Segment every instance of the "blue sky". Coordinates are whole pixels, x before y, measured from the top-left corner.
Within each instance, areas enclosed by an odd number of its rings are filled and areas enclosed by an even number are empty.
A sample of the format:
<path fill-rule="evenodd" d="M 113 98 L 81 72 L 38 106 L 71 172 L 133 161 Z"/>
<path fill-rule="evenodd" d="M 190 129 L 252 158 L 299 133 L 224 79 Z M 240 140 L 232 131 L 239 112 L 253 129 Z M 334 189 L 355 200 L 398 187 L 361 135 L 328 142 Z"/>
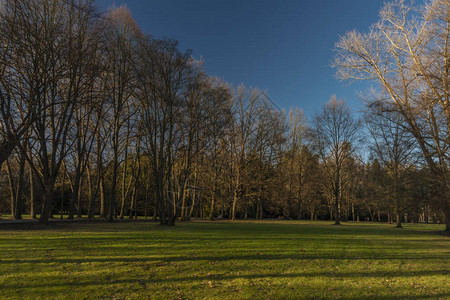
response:
<path fill-rule="evenodd" d="M 367 31 L 370 25 L 378 20 L 378 12 L 383 4 L 384 0 L 322 0 L 276 1 L 262 0 L 258 1 L 214 0 L 97 0 L 97 5 L 102 10 L 112 5 L 126 4 L 143 31 L 152 35 L 156 38 L 172 38 L 178 40 L 182 49 L 192 49 L 195 57 L 202 57 L 205 62 L 204 66 L 208 74 L 217 76 L 236 86 L 241 83 L 267 91 L 271 98 L 282 108 L 298 107 L 304 110 L 307 117 L 311 117 L 334 94 L 346 100 L 356 111 L 363 106 L 356 93 L 363 87 L 357 84 L 348 85 L 335 79 L 330 63 L 333 57 L 333 47 L 339 36 L 352 29 Z"/>

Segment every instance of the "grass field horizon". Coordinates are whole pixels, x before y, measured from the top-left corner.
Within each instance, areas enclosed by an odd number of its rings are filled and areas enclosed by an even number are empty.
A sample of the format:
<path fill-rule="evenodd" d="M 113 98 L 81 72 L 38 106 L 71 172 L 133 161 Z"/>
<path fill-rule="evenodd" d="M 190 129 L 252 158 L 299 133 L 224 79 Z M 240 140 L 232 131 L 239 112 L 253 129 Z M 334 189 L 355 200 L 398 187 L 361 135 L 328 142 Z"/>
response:
<path fill-rule="evenodd" d="M 445 299 L 450 297 L 450 285 L 448 281 L 450 262 L 450 237 L 436 233 L 445 229 L 445 224 L 405 224 L 403 229 L 394 228 L 393 224 L 359 223 L 347 222 L 340 226 L 331 225 L 331 221 L 310 221 L 252 220 L 248 221 L 203 221 L 183 222 L 171 227 L 161 226 L 153 222 L 99 223 L 85 223 L 50 226 L 36 230 L 23 228 L 0 228 L 0 289 L 2 298 L 134 299 L 141 298 L 172 299 L 315 299 L 339 298 L 344 299 Z"/>

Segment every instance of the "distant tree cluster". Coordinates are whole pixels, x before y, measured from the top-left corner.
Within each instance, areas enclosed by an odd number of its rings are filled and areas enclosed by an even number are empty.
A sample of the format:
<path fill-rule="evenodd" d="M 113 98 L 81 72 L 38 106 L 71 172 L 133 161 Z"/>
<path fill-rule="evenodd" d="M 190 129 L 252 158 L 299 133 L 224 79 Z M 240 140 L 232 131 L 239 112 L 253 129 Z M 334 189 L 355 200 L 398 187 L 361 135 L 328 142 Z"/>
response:
<path fill-rule="evenodd" d="M 176 41 L 155 39 L 141 31 L 126 7 L 114 7 L 100 14 L 90 0 L 1 0 L 0 5 L 0 164 L 0 211 L 20 220 L 25 212 L 45 224 L 49 219 L 67 214 L 70 219 L 84 215 L 106 219 L 148 217 L 167 225 L 193 218 L 240 218 L 329 219 L 336 222 L 365 220 L 395 222 L 400 227 L 402 222 L 447 222 L 448 230 L 450 189 L 448 158 L 450 110 L 448 104 L 449 59 L 446 29 L 450 28 L 449 2 L 433 1 L 421 11 L 401 1 L 386 4 L 380 15 L 382 20 L 365 35 L 351 31 L 338 42 L 335 63 L 340 78 L 377 80 L 381 85 L 367 97 L 367 112 L 360 121 L 342 100 L 333 97 L 308 125 L 301 109 L 282 111 L 275 109 L 263 91 L 242 86 L 235 89 L 222 80 L 207 75 L 189 51 L 182 51 Z"/>

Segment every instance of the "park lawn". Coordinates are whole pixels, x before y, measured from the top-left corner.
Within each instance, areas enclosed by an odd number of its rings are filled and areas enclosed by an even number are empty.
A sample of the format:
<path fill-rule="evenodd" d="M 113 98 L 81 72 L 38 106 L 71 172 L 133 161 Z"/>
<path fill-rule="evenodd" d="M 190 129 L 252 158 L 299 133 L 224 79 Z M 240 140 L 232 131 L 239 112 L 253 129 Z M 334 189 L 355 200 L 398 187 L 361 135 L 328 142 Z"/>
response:
<path fill-rule="evenodd" d="M 381 299 L 409 298 L 450 299 L 450 237 L 433 232 L 445 229 L 443 225 L 406 225 L 404 229 L 395 229 L 393 225 L 379 224 L 345 223 L 341 226 L 334 226 L 329 222 L 287 221 L 187 222 L 171 227 L 162 227 L 155 223 L 141 222 L 77 224 L 52 225 L 44 229 L 0 229 L 0 298 L 9 298 L 126 299 L 148 298 L 163 299 L 297 299 L 306 298 Z"/>

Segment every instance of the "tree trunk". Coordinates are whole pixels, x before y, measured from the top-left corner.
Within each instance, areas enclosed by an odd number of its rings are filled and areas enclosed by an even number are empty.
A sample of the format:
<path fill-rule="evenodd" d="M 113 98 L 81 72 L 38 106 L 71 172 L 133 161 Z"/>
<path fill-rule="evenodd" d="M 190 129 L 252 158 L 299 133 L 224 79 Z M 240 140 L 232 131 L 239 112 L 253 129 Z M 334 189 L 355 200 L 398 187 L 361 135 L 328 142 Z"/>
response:
<path fill-rule="evenodd" d="M 395 208 L 396 224 L 396 228 L 402 228 L 401 221 L 401 216 L 400 218 L 401 212 L 400 208 L 399 183 L 399 176 L 398 167 L 399 166 L 395 165 L 394 174 L 394 189 L 395 205 L 394 210 Z"/>
<path fill-rule="evenodd" d="M 235 220 L 236 216 L 236 207 L 239 196 L 240 184 L 240 169 L 238 166 L 237 170 L 236 179 L 235 183 L 233 199 L 232 210 L 231 219 L 234 220 Z"/>
<path fill-rule="evenodd" d="M 167 221 L 166 215 L 166 211 L 164 195 L 163 196 L 164 190 L 163 183 L 163 179 L 158 176 L 157 181 L 156 179 L 157 184 L 156 191 L 156 199 L 158 206 L 158 213 L 160 221 L 160 225 L 165 225 Z"/>
<path fill-rule="evenodd" d="M 106 218 L 106 210 L 107 212 L 106 206 L 104 188 L 104 184 L 103 175 L 100 175 L 100 181 L 99 185 L 100 191 L 100 217 L 102 218 Z"/>
<path fill-rule="evenodd" d="M 238 196 L 238 191 L 239 190 L 235 189 L 234 194 L 232 208 L 232 218 L 230 219 L 235 220 L 236 218 L 236 207 Z"/>
<path fill-rule="evenodd" d="M 355 210 L 353 201 L 351 206 L 352 214 L 352 221 L 356 221 L 355 218 Z"/>
<path fill-rule="evenodd" d="M 125 190 L 126 182 L 127 164 L 127 150 L 125 150 L 125 160 L 124 162 L 125 164 L 122 179 L 121 198 L 121 204 L 120 215 L 120 219 L 123 219 L 124 217 L 125 211 L 124 213 L 125 205 L 126 192 Z"/>
<path fill-rule="evenodd" d="M 12 173 L 12 169 L 9 160 L 6 160 L 8 178 L 10 190 L 11 204 L 11 218 L 17 220 L 22 218 L 22 211 L 23 193 L 25 166 L 25 157 L 23 152 L 19 159 L 19 172 L 17 182 L 14 182 L 14 177 Z"/>
<path fill-rule="evenodd" d="M 144 216 L 146 220 L 148 215 L 147 209 L 148 207 L 148 201 L 149 187 L 149 183 L 147 183 L 146 186 L 145 200 L 144 205 Z"/>
<path fill-rule="evenodd" d="M 212 221 L 214 220 L 215 201 L 215 200 L 217 185 L 217 180 L 215 175 L 213 186 L 213 189 L 211 197 L 211 207 L 209 219 Z"/>
<path fill-rule="evenodd" d="M 77 202 L 77 218 L 82 218 L 82 212 L 81 197 L 81 193 L 82 189 L 83 181 L 80 175 L 79 185 L 78 185 Z"/>
<path fill-rule="evenodd" d="M 181 193 L 182 193 L 181 198 L 182 196 L 182 201 L 180 217 L 181 221 L 184 221 L 188 219 L 187 216 L 186 199 L 187 199 L 188 191 L 187 186 L 188 183 L 187 178 L 184 182 L 183 187 Z"/>
<path fill-rule="evenodd" d="M 153 205 L 154 210 L 153 213 L 153 220 L 156 221 L 158 220 L 158 210 L 157 205 Z"/>
<path fill-rule="evenodd" d="M 137 207 L 137 197 L 134 202 L 134 216 L 136 220 L 138 218 Z M 137 190 L 136 193 L 137 195 Z"/>
<path fill-rule="evenodd" d="M 335 199 L 335 225 L 340 225 L 340 218 L 339 195 L 340 191 L 339 188 L 340 187 L 336 188 Z"/>
<path fill-rule="evenodd" d="M 42 200 L 42 205 L 41 214 L 39 220 L 40 224 L 48 224 L 48 222 L 50 215 L 50 211 L 53 201 L 54 188 L 54 184 L 52 179 L 47 179 L 44 183 L 44 188 Z"/>
<path fill-rule="evenodd" d="M 196 191 L 194 190 L 192 194 L 192 202 L 188 217 L 190 218 L 188 219 L 191 219 L 193 214 L 196 201 Z"/>
<path fill-rule="evenodd" d="M 291 204 L 290 203 L 290 193 L 287 193 L 287 195 L 284 195 L 285 201 L 284 200 L 283 211 L 283 219 L 290 219 L 291 212 L 290 209 Z"/>
<path fill-rule="evenodd" d="M 445 210 L 445 217 L 446 227 L 445 231 L 448 232 L 450 232 L 450 207 L 448 204 Z"/>
<path fill-rule="evenodd" d="M 62 166 L 63 167 L 63 171 L 65 171 L 70 182 L 71 188 L 71 195 L 69 205 L 69 214 L 68 219 L 74 219 L 76 208 L 77 202 L 78 204 L 79 190 L 79 186 L 81 178 L 81 177 L 77 169 L 75 172 L 75 174 L 72 181 L 70 174 L 69 174 L 65 164 L 64 162 Z"/>
<path fill-rule="evenodd" d="M 399 201 L 398 196 L 397 196 L 395 208 L 396 225 L 396 228 L 402 228 L 401 221 L 399 205 Z"/>
<path fill-rule="evenodd" d="M 303 219 L 303 211 L 302 204 L 300 201 L 298 204 L 299 211 L 298 209 L 298 218 L 299 220 Z"/>
<path fill-rule="evenodd" d="M 17 219 L 22 219 L 23 199 L 23 192 L 25 172 L 26 152 L 26 146 L 25 149 L 21 152 L 20 156 L 19 171 L 19 176 L 16 189 L 16 202 L 14 214 L 14 219 L 19 220 Z"/>
<path fill-rule="evenodd" d="M 9 160 L 6 160 L 6 162 L 8 178 L 9 185 L 11 206 L 11 218 L 14 219 L 14 215 L 16 203 L 16 196 L 14 180 L 13 176 L 12 171 L 11 165 Z"/>
<path fill-rule="evenodd" d="M 61 194 L 60 211 L 60 218 L 62 221 L 63 217 L 64 201 L 64 189 L 65 177 L 65 173 L 63 170 L 61 185 Z"/>
<path fill-rule="evenodd" d="M 259 211 L 259 219 L 261 219 L 262 220 L 264 215 L 263 200 L 262 196 L 261 194 L 259 201 L 259 206 L 260 204 Z M 261 191 L 261 186 L 260 189 Z"/>
<path fill-rule="evenodd" d="M 92 177 L 91 170 L 89 166 L 87 166 L 87 171 L 88 189 L 88 219 L 90 220 L 94 219 L 94 197 L 92 187 Z"/>
<path fill-rule="evenodd" d="M 133 187 L 131 198 L 130 208 L 129 213 L 129 219 L 132 219 L 133 217 L 133 213 L 135 209 L 136 204 L 135 206 L 137 188 L 136 183 Z"/>
<path fill-rule="evenodd" d="M 36 219 L 36 213 L 37 215 L 36 208 L 36 198 L 34 180 L 33 175 L 33 171 L 31 167 L 29 168 L 30 186 L 30 214 L 32 219 Z"/>
<path fill-rule="evenodd" d="M 109 207 L 108 220 L 109 222 L 113 222 L 113 220 L 115 212 L 116 189 L 117 189 L 117 159 L 115 159 L 114 162 L 113 170 L 112 175 L 111 198 L 110 196 Z"/>

